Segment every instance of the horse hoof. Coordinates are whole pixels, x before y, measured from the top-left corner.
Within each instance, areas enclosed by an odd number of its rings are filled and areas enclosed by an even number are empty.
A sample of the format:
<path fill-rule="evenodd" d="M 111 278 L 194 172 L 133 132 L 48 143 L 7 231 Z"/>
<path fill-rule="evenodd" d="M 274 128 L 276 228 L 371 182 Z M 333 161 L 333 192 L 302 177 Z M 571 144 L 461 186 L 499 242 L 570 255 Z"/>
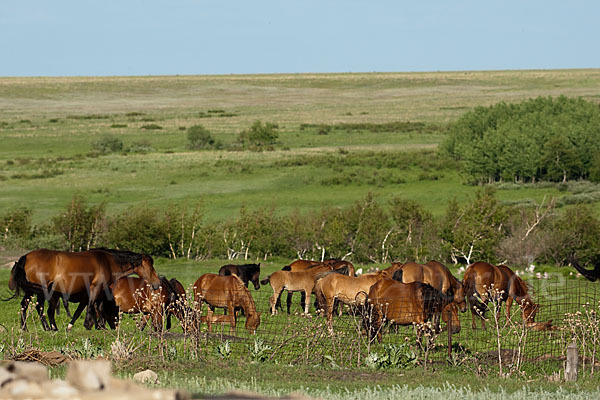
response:
<path fill-rule="evenodd" d="M 69 323 L 67 326 L 66 331 L 69 332 L 72 330 L 73 326 L 73 324 Z"/>

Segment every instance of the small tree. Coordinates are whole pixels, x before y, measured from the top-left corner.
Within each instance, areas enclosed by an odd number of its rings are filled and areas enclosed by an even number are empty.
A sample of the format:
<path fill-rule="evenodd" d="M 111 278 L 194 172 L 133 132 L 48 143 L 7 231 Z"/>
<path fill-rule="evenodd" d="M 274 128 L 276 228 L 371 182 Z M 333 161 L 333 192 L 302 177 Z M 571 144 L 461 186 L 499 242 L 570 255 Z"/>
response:
<path fill-rule="evenodd" d="M 262 147 L 276 144 L 279 136 L 277 129 L 277 125 L 269 122 L 263 124 L 260 120 L 256 120 L 249 129 L 241 132 L 238 137 L 238 141 L 243 147 L 256 148 L 262 148 Z"/>
<path fill-rule="evenodd" d="M 454 263 L 464 260 L 468 265 L 476 258 L 480 260 L 495 261 L 495 252 L 496 246 L 502 237 L 507 216 L 504 206 L 495 198 L 493 188 L 489 187 L 484 190 L 477 192 L 475 199 L 462 207 L 458 206 L 456 202 L 450 202 L 445 217 L 441 234 L 443 246 Z"/>
<path fill-rule="evenodd" d="M 75 195 L 72 199 L 65 212 L 53 218 L 53 226 L 55 231 L 64 237 L 70 251 L 77 251 L 86 250 L 95 246 L 103 230 L 103 226 L 105 219 L 105 204 L 103 203 L 96 206 L 88 206 L 86 201 L 81 195 Z"/>
<path fill-rule="evenodd" d="M 113 135 L 106 135 L 98 140 L 92 143 L 92 150 L 100 153 L 105 154 L 121 151 L 123 148 L 123 142 L 117 137 Z"/>
<path fill-rule="evenodd" d="M 214 139 L 208 129 L 201 125 L 195 125 L 188 128 L 187 132 L 188 144 L 188 148 L 194 150 L 214 148 L 221 148 L 222 144 Z"/>

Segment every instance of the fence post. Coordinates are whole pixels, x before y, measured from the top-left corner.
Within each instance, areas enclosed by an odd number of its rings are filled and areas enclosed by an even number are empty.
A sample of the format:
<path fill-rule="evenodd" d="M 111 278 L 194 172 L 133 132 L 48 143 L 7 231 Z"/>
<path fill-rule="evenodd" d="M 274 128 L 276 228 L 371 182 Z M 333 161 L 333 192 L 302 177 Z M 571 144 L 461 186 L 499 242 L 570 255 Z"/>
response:
<path fill-rule="evenodd" d="M 567 356 L 565 370 L 565 381 L 576 381 L 578 373 L 578 350 L 576 344 L 572 343 L 567 348 Z"/>
<path fill-rule="evenodd" d="M 448 358 L 451 359 L 452 351 L 452 313 L 450 309 L 449 308 L 447 318 L 448 340 Z"/>

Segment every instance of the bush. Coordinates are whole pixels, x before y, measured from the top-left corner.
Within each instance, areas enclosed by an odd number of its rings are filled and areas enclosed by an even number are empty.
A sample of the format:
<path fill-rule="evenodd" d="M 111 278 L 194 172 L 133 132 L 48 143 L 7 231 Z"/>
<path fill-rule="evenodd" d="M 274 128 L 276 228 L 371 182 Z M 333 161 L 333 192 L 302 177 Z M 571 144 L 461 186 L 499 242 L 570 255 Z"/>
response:
<path fill-rule="evenodd" d="M 169 231 L 168 222 L 162 210 L 151 208 L 144 206 L 132 207 L 120 214 L 108 220 L 108 230 L 106 236 L 107 247 L 126 249 L 131 251 L 149 254 L 153 256 L 168 257 L 170 256 L 168 233 Z"/>
<path fill-rule="evenodd" d="M 88 206 L 86 201 L 82 196 L 76 195 L 72 199 L 65 212 L 53 218 L 53 222 L 54 232 L 62 236 L 67 244 L 70 251 L 80 251 L 88 249 L 95 246 L 104 228 L 105 214 L 105 206 L 103 203 L 96 206 Z"/>
<path fill-rule="evenodd" d="M 194 125 L 187 129 L 188 148 L 194 150 L 215 148 L 217 149 L 222 148 L 222 144 L 214 139 L 208 129 L 201 125 Z"/>
<path fill-rule="evenodd" d="M 277 131 L 278 127 L 276 124 L 270 123 L 268 122 L 264 124 L 259 120 L 257 119 L 249 129 L 241 132 L 238 137 L 238 141 L 243 147 L 260 149 L 267 146 L 276 144 L 279 136 Z"/>
<path fill-rule="evenodd" d="M 123 142 L 118 137 L 111 135 L 106 135 L 98 140 L 92 143 L 92 150 L 99 153 L 104 154 L 121 151 L 123 148 Z"/>

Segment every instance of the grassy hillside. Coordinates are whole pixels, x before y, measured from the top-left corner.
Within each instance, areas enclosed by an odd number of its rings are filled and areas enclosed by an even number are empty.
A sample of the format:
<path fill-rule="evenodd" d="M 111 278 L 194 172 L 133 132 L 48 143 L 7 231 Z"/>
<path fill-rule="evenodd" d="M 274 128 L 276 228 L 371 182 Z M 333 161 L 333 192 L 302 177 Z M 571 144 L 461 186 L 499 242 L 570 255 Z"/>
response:
<path fill-rule="evenodd" d="M 449 198 L 465 199 L 476 189 L 465 185 L 453 166 L 428 162 L 443 136 L 445 126 L 473 107 L 549 95 L 577 96 L 599 102 L 600 70 L 563 70 L 555 71 L 521 71 L 215 76 L 20 78 L 0 78 L 0 210 L 23 205 L 33 208 L 35 221 L 43 221 L 60 211 L 76 192 L 95 202 L 107 201 L 109 214 L 143 201 L 155 206 L 204 199 L 208 218 L 221 219 L 235 214 L 241 205 L 274 207 L 283 212 L 349 204 L 371 191 L 383 199 L 399 194 L 418 201 L 436 214 L 442 213 Z M 256 120 L 278 124 L 280 143 L 274 151 L 187 151 L 186 128 L 201 123 L 227 146 Z M 89 153 L 93 142 L 108 134 L 120 137 L 126 148 L 140 149 L 144 152 L 91 157 Z M 498 193 L 502 200 L 540 199 L 545 195 L 562 195 L 554 188 L 528 188 Z M 424 124 L 418 129 L 385 130 L 381 124 L 407 121 Z M 383 160 L 411 151 L 410 165 L 389 167 Z M 355 127 L 351 129 L 330 129 L 327 134 L 319 134 L 318 124 Z"/>

